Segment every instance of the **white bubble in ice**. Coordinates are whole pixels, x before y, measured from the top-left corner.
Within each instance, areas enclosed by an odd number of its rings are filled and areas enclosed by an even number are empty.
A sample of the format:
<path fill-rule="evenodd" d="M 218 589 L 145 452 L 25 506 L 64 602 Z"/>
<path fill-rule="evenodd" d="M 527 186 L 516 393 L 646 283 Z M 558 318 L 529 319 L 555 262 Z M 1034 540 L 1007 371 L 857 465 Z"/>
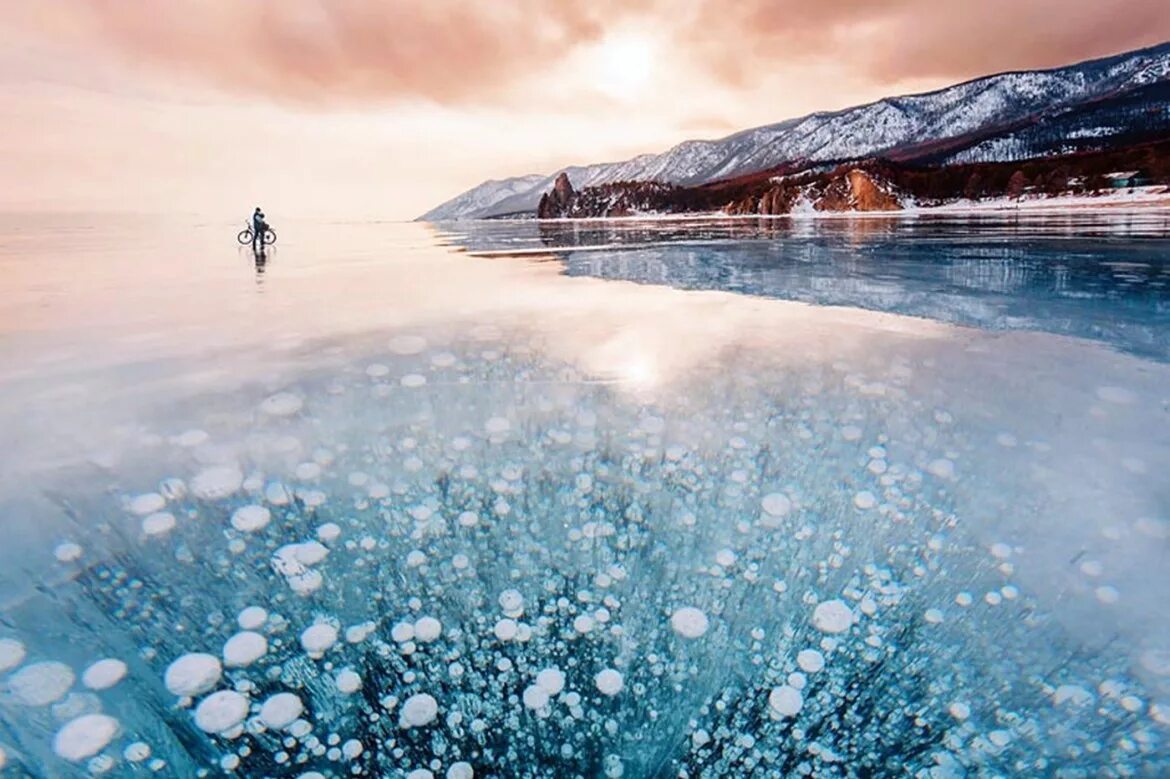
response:
<path fill-rule="evenodd" d="M 792 505 L 791 501 L 786 495 L 776 492 L 764 496 L 761 501 L 761 506 L 764 512 L 772 517 L 782 517 L 786 515 L 791 511 Z"/>
<path fill-rule="evenodd" d="M 347 643 L 355 644 L 363 641 L 376 630 L 376 624 L 370 620 L 366 622 L 348 627 L 345 632 L 345 639 Z"/>
<path fill-rule="evenodd" d="M 970 709 L 967 704 L 960 702 L 952 702 L 948 708 L 948 711 L 952 717 L 959 721 L 963 721 L 970 717 Z"/>
<path fill-rule="evenodd" d="M 342 530 L 336 523 L 329 522 L 321 525 L 317 528 L 317 536 L 320 541 L 327 544 L 334 542 L 340 537 Z"/>
<path fill-rule="evenodd" d="M 858 509 L 866 510 L 871 509 L 877 505 L 877 499 L 871 491 L 861 491 L 854 495 L 853 502 Z"/>
<path fill-rule="evenodd" d="M 82 555 L 83 551 L 81 546 L 73 542 L 62 542 L 55 547 L 54 552 L 55 558 L 60 562 L 72 562 L 78 560 Z"/>
<path fill-rule="evenodd" d="M 362 688 L 362 680 L 359 674 L 351 669 L 347 668 L 340 671 L 336 677 L 336 686 L 339 692 L 346 695 L 353 694 Z"/>
<path fill-rule="evenodd" d="M 403 621 L 395 624 L 391 629 L 391 636 L 394 641 L 398 643 L 404 643 L 413 639 L 415 635 L 415 629 L 413 623 Z"/>
<path fill-rule="evenodd" d="M 565 683 L 565 676 L 558 668 L 552 667 L 541 670 L 537 675 L 535 680 L 536 684 L 547 692 L 550 696 L 554 696 L 558 694 L 564 689 Z"/>
<path fill-rule="evenodd" d="M 196 726 L 208 733 L 222 733 L 230 730 L 243 722 L 249 711 L 249 702 L 245 696 L 232 690 L 221 690 L 210 695 L 201 701 L 195 710 L 194 717 Z"/>
<path fill-rule="evenodd" d="M 488 419 L 485 425 L 485 431 L 490 434 L 495 435 L 502 435 L 510 430 L 511 424 L 508 419 L 501 417 L 493 417 Z"/>
<path fill-rule="evenodd" d="M 405 356 L 418 354 L 422 352 L 426 349 L 427 345 L 426 339 L 420 336 L 403 334 L 396 336 L 390 340 L 389 347 L 392 352 L 396 354 Z"/>
<path fill-rule="evenodd" d="M 434 697 L 426 693 L 418 693 L 411 696 L 404 702 L 400 711 L 400 726 L 409 728 L 425 726 L 435 720 L 438 712 L 438 704 Z"/>
<path fill-rule="evenodd" d="M 1143 668 L 1150 672 L 1160 676 L 1170 676 L 1170 649 L 1151 648 L 1144 651 L 1140 656 L 1139 661 Z"/>
<path fill-rule="evenodd" d="M 671 617 L 671 625 L 674 632 L 683 637 L 692 639 L 700 637 L 708 630 L 709 624 L 708 618 L 705 613 L 694 607 L 683 607 L 676 610 Z"/>
<path fill-rule="evenodd" d="M 123 751 L 123 756 L 128 762 L 137 763 L 144 761 L 150 757 L 152 753 L 151 747 L 146 742 L 139 741 L 128 744 Z"/>
<path fill-rule="evenodd" d="M 434 779 L 434 775 L 430 770 L 424 769 L 415 769 L 406 774 L 406 779 Z"/>
<path fill-rule="evenodd" d="M 770 712 L 779 717 L 794 717 L 800 712 L 803 706 L 803 698 L 799 690 L 787 685 L 774 687 L 768 696 L 768 704 Z"/>
<path fill-rule="evenodd" d="M 141 525 L 143 533 L 147 536 L 154 537 L 161 536 L 166 534 L 173 530 L 176 525 L 176 519 L 173 514 L 166 512 L 158 512 L 146 516 L 142 521 Z"/>
<path fill-rule="evenodd" d="M 390 367 L 381 363 L 372 363 L 366 367 L 365 374 L 371 378 L 381 378 L 390 374 Z"/>
<path fill-rule="evenodd" d="M 408 388 L 417 388 L 423 386 L 427 383 L 426 377 L 420 374 L 412 373 L 402 377 L 400 381 L 401 386 Z"/>
<path fill-rule="evenodd" d="M 715 560 L 717 564 L 724 568 L 727 568 L 735 564 L 737 556 L 733 550 L 725 548 L 718 551 L 715 556 Z"/>
<path fill-rule="evenodd" d="M 240 627 L 246 630 L 254 630 L 259 628 L 264 625 L 268 618 L 268 613 L 264 608 L 257 606 L 249 606 L 240 611 L 237 617 L 237 622 Z"/>
<path fill-rule="evenodd" d="M 414 634 L 416 639 L 421 642 L 432 642 L 436 640 L 440 637 L 442 630 L 442 626 L 439 620 L 429 616 L 424 616 L 417 620 L 414 625 Z"/>
<path fill-rule="evenodd" d="M 26 655 L 26 649 L 22 642 L 11 638 L 4 638 L 0 640 L 0 673 L 6 672 L 20 665 L 23 661 Z"/>
<path fill-rule="evenodd" d="M 1096 598 L 1100 603 L 1108 605 L 1116 603 L 1120 598 L 1120 593 L 1116 588 L 1108 585 L 1104 585 L 1096 588 L 1095 593 Z"/>
<path fill-rule="evenodd" d="M 1101 400 L 1109 403 L 1122 405 L 1133 403 L 1137 397 L 1135 393 L 1125 388 L 1113 386 L 1103 386 L 1096 389 L 1096 396 Z"/>
<path fill-rule="evenodd" d="M 348 760 L 352 760 L 363 754 L 364 748 L 361 742 L 356 739 L 349 739 L 342 746 L 342 756 Z"/>
<path fill-rule="evenodd" d="M 846 425 L 841 428 L 841 434 L 843 439 L 850 442 L 859 440 L 862 436 L 863 432 L 859 427 L 852 425 Z"/>
<path fill-rule="evenodd" d="M 597 688 L 603 695 L 610 696 L 618 694 L 622 690 L 624 682 L 622 674 L 616 670 L 611 668 L 606 668 L 596 674 L 594 678 L 594 683 Z"/>
<path fill-rule="evenodd" d="M 325 559 L 329 553 L 329 549 L 317 541 L 310 541 L 293 545 L 293 553 L 297 561 L 302 564 L 308 566 L 316 565 Z"/>
<path fill-rule="evenodd" d="M 273 416 L 289 416 L 297 413 L 303 408 L 303 400 L 298 396 L 289 392 L 282 392 L 273 395 L 264 400 L 260 405 L 261 412 Z"/>
<path fill-rule="evenodd" d="M 329 623 L 319 622 L 307 628 L 301 633 L 300 640 L 302 646 L 311 657 L 319 657 L 335 645 L 339 637 L 338 630 L 335 626 Z"/>
<path fill-rule="evenodd" d="M 268 647 L 267 639 L 262 634 L 251 631 L 241 631 L 230 637 L 225 643 L 223 649 L 224 663 L 226 667 L 246 667 L 257 661 L 267 653 Z"/>
<path fill-rule="evenodd" d="M 129 510 L 133 513 L 139 516 L 144 517 L 162 510 L 166 506 L 166 501 L 164 497 L 157 493 L 152 492 L 138 495 L 129 500 Z"/>
<path fill-rule="evenodd" d="M 931 461 L 927 466 L 927 471 L 938 478 L 945 479 L 953 479 L 955 474 L 954 464 L 950 459 L 941 458 Z"/>
<path fill-rule="evenodd" d="M 842 600 L 834 599 L 818 604 L 814 610 L 812 618 L 812 626 L 821 632 L 833 634 L 845 632 L 850 628 L 853 622 L 854 616 L 850 608 Z"/>
<path fill-rule="evenodd" d="M 277 730 L 282 730 L 287 728 L 300 718 L 304 710 L 303 704 L 300 698 L 292 693 L 285 692 L 273 695 L 264 702 L 260 709 L 259 716 L 264 725 L 270 729 Z"/>
<path fill-rule="evenodd" d="M 189 653 L 180 657 L 170 664 L 164 673 L 164 683 L 169 692 L 180 697 L 194 697 L 210 690 L 218 683 L 222 675 L 222 665 L 217 657 L 204 653 Z"/>
<path fill-rule="evenodd" d="M 1086 707 L 1092 704 L 1093 700 L 1093 695 L 1086 689 L 1078 685 L 1065 684 L 1058 687 L 1053 692 L 1052 696 L 1054 704 L 1058 706 L 1066 704 L 1076 707 Z"/>
<path fill-rule="evenodd" d="M 407 567 L 415 568 L 421 566 L 426 563 L 427 559 L 426 555 L 420 550 L 411 550 L 407 555 L 405 560 Z"/>
<path fill-rule="evenodd" d="M 474 779 L 474 770 L 470 763 L 463 761 L 459 761 L 451 765 L 447 770 L 446 775 L 446 779 Z"/>
<path fill-rule="evenodd" d="M 182 447 L 188 448 L 198 446 L 207 441 L 210 437 L 208 433 L 200 429 L 189 429 L 174 437 L 173 442 Z"/>
<path fill-rule="evenodd" d="M 550 697 L 548 692 L 536 684 L 526 687 L 522 694 L 522 702 L 526 708 L 535 710 L 543 708 L 548 705 Z"/>
<path fill-rule="evenodd" d="M 924 618 L 927 623 L 932 624 L 938 624 L 942 622 L 944 618 L 943 612 L 936 608 L 929 608 L 924 613 Z"/>
<path fill-rule="evenodd" d="M 588 615 L 580 615 L 574 618 L 573 623 L 574 631 L 580 634 L 586 634 L 593 630 L 595 626 L 595 622 L 594 618 Z"/>
<path fill-rule="evenodd" d="M 21 703 L 31 706 L 44 706 L 63 698 L 75 681 L 74 671 L 67 665 L 54 661 L 44 661 L 25 666 L 11 675 L 7 682 L 8 689 Z"/>
<path fill-rule="evenodd" d="M 495 625 L 493 631 L 496 637 L 501 641 L 509 641 L 515 638 L 518 632 L 518 625 L 513 619 L 501 619 Z"/>
<path fill-rule="evenodd" d="M 66 723 L 56 734 L 53 741 L 53 750 L 59 757 L 72 762 L 78 762 L 98 754 L 114 739 L 120 728 L 119 721 L 108 715 L 95 713 L 83 715 Z"/>
<path fill-rule="evenodd" d="M 220 500 L 238 491 L 242 486 L 244 477 L 242 471 L 234 465 L 221 465 L 208 468 L 198 473 L 191 481 L 191 491 L 198 498 L 205 500 Z"/>
<path fill-rule="evenodd" d="M 244 506 L 236 509 L 231 518 L 231 526 L 239 531 L 251 533 L 260 530 L 269 524 L 271 517 L 271 512 L 266 508 L 255 504 Z"/>
<path fill-rule="evenodd" d="M 1012 549 L 1010 545 L 1002 542 L 996 542 L 991 545 L 989 549 L 992 556 L 998 559 L 1008 559 L 1012 554 Z"/>
<path fill-rule="evenodd" d="M 106 658 L 92 664 L 82 673 L 82 682 L 85 687 L 94 690 L 104 690 L 113 687 L 126 676 L 128 670 L 127 666 L 123 661 L 112 658 Z"/>
<path fill-rule="evenodd" d="M 293 473 L 297 479 L 303 481 L 310 481 L 318 478 L 322 472 L 321 466 L 315 462 L 305 462 L 297 465 Z"/>
<path fill-rule="evenodd" d="M 508 589 L 501 593 L 498 600 L 500 606 L 507 615 L 515 616 L 522 611 L 524 600 L 522 594 L 518 591 L 514 589 Z"/>
<path fill-rule="evenodd" d="M 825 662 L 824 656 L 819 651 L 812 649 L 806 649 L 800 651 L 797 656 L 797 663 L 801 670 L 807 673 L 816 673 L 823 669 Z"/>

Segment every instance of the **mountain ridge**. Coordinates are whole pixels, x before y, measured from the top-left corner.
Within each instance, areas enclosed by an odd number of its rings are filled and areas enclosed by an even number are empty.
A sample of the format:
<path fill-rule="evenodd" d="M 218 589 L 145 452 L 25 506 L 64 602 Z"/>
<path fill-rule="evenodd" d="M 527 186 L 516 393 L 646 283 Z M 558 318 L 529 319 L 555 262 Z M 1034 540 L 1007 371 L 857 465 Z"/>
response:
<path fill-rule="evenodd" d="M 659 154 L 645 154 L 616 162 L 569 166 L 542 177 L 538 174 L 486 182 L 436 207 L 419 217 L 422 222 L 534 213 L 542 194 L 552 188 L 558 175 L 565 172 L 579 188 L 621 181 L 649 181 L 682 185 L 696 185 L 756 172 L 799 160 L 827 164 L 897 153 L 903 149 L 983 134 L 1092 101 L 1170 79 L 1170 41 L 1158 45 L 1060 67 L 1038 70 L 1012 70 L 964 81 L 948 87 L 910 95 L 890 96 L 855 107 L 814 113 L 740 131 L 715 140 L 686 140 Z"/>

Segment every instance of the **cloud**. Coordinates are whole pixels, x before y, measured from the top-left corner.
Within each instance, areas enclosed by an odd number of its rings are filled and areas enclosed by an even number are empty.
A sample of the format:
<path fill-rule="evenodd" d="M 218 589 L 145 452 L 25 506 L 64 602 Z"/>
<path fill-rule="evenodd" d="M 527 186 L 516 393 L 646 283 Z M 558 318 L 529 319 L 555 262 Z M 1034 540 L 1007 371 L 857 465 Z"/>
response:
<path fill-rule="evenodd" d="M 776 73 L 827 62 L 876 88 L 914 80 L 940 83 L 1004 70 L 1055 66 L 1170 39 L 1170 19 L 1161 0 L 825 0 L 589 0 L 491 0 L 180 0 L 148 5 L 130 0 L 64 0 L 0 4 L 0 25 L 58 45 L 63 55 L 100 61 L 117 60 L 176 88 L 193 83 L 240 95 L 315 106 L 362 105 L 418 98 L 449 105 L 474 103 L 504 105 L 542 99 L 526 92 L 533 77 L 574 61 L 571 55 L 628 24 L 651 28 L 675 61 L 686 61 L 706 82 L 715 82 L 734 95 L 749 96 Z M 546 99 L 554 106 L 582 99 L 583 72 Z M 694 105 L 695 113 L 711 112 L 705 105 Z"/>
<path fill-rule="evenodd" d="M 374 2 L 357 0 L 188 0 L 146 5 L 128 0 L 78 0 L 71 2 L 12 4 L 0 11 L 0 26 L 13 25 L 29 36 L 60 45 L 74 55 L 80 48 L 94 56 L 117 58 L 131 66 L 165 78 L 209 85 L 228 92 L 305 103 L 341 104 L 417 97 L 449 104 L 468 101 L 494 91 L 580 43 L 596 39 L 603 32 L 603 21 L 618 13 L 619 4 L 550 2 L 536 0 L 478 3 L 445 0 Z"/>
<path fill-rule="evenodd" d="M 858 73 L 879 84 L 909 79 L 962 79 L 1008 70 L 1054 67 L 1170 40 L 1170 17 L 1162 0 L 888 0 L 879 3 L 872 0 L 738 0 L 734 3 L 704 0 L 682 35 L 718 78 L 732 85 L 745 85 L 765 75 L 769 66 L 782 61 L 829 59 L 849 65 Z"/>

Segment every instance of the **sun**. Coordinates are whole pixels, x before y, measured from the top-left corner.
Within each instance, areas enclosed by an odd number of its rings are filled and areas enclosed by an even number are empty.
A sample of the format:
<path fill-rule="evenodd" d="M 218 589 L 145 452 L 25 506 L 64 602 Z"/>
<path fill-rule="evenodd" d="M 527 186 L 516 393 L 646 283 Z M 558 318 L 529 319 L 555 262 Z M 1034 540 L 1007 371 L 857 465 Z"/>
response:
<path fill-rule="evenodd" d="M 655 60 L 654 44 L 644 36 L 628 33 L 610 35 L 597 44 L 589 59 L 589 65 L 593 71 L 594 85 L 601 91 L 613 97 L 628 99 L 637 97 L 646 91 L 653 75 Z"/>

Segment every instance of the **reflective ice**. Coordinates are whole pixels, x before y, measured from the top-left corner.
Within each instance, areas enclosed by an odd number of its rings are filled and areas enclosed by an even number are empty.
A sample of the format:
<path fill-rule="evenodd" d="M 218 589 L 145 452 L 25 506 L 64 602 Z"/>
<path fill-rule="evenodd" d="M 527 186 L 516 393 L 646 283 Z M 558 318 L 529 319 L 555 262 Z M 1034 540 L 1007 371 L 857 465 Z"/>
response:
<path fill-rule="evenodd" d="M 301 225 L 254 284 L 247 259 L 214 248 L 214 229 L 132 225 L 48 238 L 51 248 L 7 250 L 5 267 L 57 251 L 75 270 L 23 267 L 23 293 L 7 309 L 2 423 L 13 433 L 3 456 L 4 605 L 0 621 L 0 745 L 5 775 L 400 777 L 551 776 L 1157 776 L 1170 770 L 1170 575 L 1163 564 L 1170 528 L 1163 474 L 1170 465 L 1170 371 L 1163 357 L 1103 334 L 1072 339 L 1048 327 L 970 328 L 887 310 L 824 307 L 728 292 L 729 283 L 701 291 L 561 275 L 580 248 L 523 257 L 474 256 L 509 228 L 520 243 L 530 226 L 488 226 L 489 237 L 390 225 Z M 812 235 L 756 235 L 704 246 L 724 268 L 840 240 L 836 223 Z M 878 242 L 852 236 L 861 253 L 954 251 L 934 233 L 902 225 Z M 1165 288 L 1146 285 L 1151 308 L 1134 314 L 1156 343 L 1166 343 Z M 192 229 L 197 250 L 162 250 L 188 278 L 159 279 L 155 244 Z M 1012 224 L 965 228 L 1025 252 L 1022 262 L 1047 263 Z M 1069 249 L 1113 260 L 1117 236 L 1094 237 L 1091 224 Z M 113 252 L 140 277 L 80 266 Z M 631 262 L 642 249 L 588 250 L 603 263 Z M 1100 299 L 1068 305 L 1072 317 L 1100 315 Z M 34 282 L 45 275 L 67 293 L 59 300 Z M 692 249 L 656 247 L 667 266 Z M 107 247 L 118 234 L 152 250 Z M 916 291 L 895 264 L 880 272 Z M 1026 308 L 1028 288 L 1000 293 Z"/>

